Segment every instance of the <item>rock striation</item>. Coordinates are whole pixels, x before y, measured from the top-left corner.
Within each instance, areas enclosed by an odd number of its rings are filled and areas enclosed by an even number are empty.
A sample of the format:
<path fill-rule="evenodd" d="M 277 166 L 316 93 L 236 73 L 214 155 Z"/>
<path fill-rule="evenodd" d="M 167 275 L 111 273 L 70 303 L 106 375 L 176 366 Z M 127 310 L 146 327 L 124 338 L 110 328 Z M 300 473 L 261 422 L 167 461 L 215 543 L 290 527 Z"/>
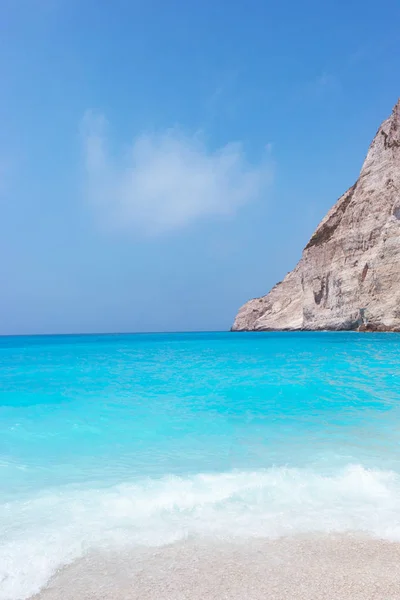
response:
<path fill-rule="evenodd" d="M 355 184 L 341 196 L 319 225 L 304 249 L 301 259 L 295 268 L 265 296 L 251 300 L 241 307 L 232 326 L 233 331 L 267 330 L 349 330 L 400 331 L 400 98 L 390 117 L 382 123 L 370 147 L 359 177 Z"/>

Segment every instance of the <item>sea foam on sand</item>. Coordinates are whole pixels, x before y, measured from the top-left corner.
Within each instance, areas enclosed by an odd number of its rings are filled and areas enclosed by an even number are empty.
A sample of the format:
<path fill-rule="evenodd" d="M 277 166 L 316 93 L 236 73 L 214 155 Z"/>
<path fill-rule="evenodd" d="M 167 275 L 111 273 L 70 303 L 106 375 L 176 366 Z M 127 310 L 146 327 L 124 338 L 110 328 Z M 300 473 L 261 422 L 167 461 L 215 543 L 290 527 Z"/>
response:
<path fill-rule="evenodd" d="M 261 589 L 277 578 L 277 586 L 286 568 L 290 582 L 310 569 L 322 586 L 325 576 L 316 574 L 328 572 L 329 577 L 339 576 L 342 571 L 354 574 L 353 563 L 370 572 L 374 563 L 378 574 L 388 555 L 394 569 L 400 569 L 391 557 L 398 559 L 398 546 L 389 544 L 400 540 L 400 478 L 391 471 L 368 470 L 359 465 L 352 465 L 326 476 L 304 469 L 274 468 L 256 472 L 238 472 L 142 480 L 135 483 L 95 489 L 62 488 L 0 505 L 3 536 L 0 542 L 0 600 L 23 600 L 44 589 L 52 577 L 62 598 L 82 598 L 89 588 L 93 598 L 112 597 L 111 589 L 143 590 L 141 597 L 156 598 L 152 590 L 182 585 L 191 598 L 203 580 L 211 582 L 230 572 L 229 585 L 235 586 L 235 573 L 243 573 L 237 580 L 237 585 L 245 585 L 246 577 Z M 367 536 L 363 542 L 329 537 L 333 535 L 347 535 L 352 532 Z M 171 583 L 162 573 L 170 570 Z M 324 536 L 316 546 L 315 535 Z M 191 581 L 192 570 L 200 580 Z M 359 575 L 360 585 L 366 577 Z M 167 567 L 171 559 L 174 567 Z"/>

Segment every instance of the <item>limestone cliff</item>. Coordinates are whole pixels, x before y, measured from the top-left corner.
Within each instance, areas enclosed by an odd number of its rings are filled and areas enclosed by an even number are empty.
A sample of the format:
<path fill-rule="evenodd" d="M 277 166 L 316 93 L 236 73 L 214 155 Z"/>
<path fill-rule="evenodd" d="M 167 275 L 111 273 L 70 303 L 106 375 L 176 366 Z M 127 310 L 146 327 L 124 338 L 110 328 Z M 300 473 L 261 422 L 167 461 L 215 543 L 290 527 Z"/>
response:
<path fill-rule="evenodd" d="M 380 127 L 370 147 L 357 182 L 342 196 L 318 226 L 305 248 L 301 259 L 295 269 L 291 272 L 264 297 L 251 300 L 241 307 L 237 315 L 232 329 L 237 331 L 250 330 L 339 330 L 362 329 L 381 331 L 400 331 L 400 99 L 390 116 Z"/>

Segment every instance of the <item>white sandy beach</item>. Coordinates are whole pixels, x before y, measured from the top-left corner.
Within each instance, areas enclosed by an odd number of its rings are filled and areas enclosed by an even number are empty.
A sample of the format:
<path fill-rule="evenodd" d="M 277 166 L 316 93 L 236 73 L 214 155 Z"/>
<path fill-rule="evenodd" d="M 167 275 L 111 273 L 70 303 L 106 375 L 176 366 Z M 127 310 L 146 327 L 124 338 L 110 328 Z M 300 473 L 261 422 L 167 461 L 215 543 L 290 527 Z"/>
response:
<path fill-rule="evenodd" d="M 223 600 L 400 600 L 400 544 L 359 536 L 332 536 L 290 537 L 274 541 L 259 539 L 243 542 L 228 542 L 187 541 L 160 548 L 143 550 L 117 555 L 113 554 L 91 555 L 61 570 L 34 600 Z"/>

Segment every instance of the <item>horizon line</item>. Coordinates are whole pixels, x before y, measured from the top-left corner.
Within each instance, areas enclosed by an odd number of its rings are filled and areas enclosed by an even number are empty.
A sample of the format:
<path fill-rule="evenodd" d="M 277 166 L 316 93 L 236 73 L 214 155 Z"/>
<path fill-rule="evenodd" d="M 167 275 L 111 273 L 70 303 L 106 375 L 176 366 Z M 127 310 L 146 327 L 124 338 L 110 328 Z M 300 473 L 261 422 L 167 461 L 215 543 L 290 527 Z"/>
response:
<path fill-rule="evenodd" d="M 104 336 L 129 335 L 158 335 L 162 334 L 205 333 L 229 333 L 230 329 L 219 329 L 211 330 L 174 330 L 152 331 L 130 331 L 122 332 L 124 331 L 106 332 L 73 332 L 63 333 L 59 332 L 49 333 L 20 333 L 0 334 L 0 338 L 13 337 L 44 337 L 67 336 L 96 336 L 100 335 Z"/>

